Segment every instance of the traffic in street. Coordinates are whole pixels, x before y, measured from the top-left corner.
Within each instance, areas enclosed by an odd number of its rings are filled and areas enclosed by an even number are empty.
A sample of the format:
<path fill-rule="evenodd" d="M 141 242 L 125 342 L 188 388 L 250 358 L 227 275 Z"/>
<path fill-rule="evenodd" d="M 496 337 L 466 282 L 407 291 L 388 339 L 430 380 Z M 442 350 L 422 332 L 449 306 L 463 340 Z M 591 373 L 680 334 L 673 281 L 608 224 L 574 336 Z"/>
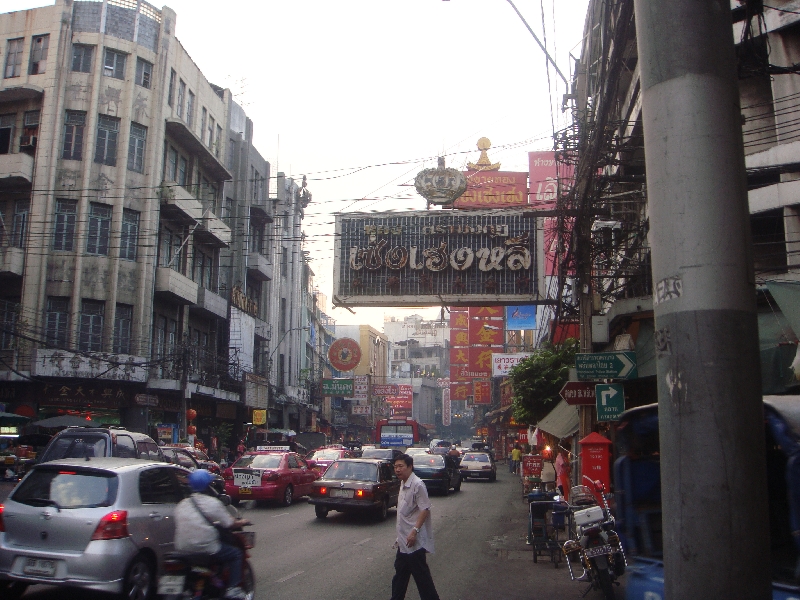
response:
<path fill-rule="evenodd" d="M 251 521 L 256 543 L 249 556 L 256 578 L 256 598 L 278 600 L 304 598 L 355 599 L 364 600 L 389 598 L 394 570 L 395 508 L 390 509 L 388 519 L 379 522 L 372 514 L 330 512 L 325 519 L 316 518 L 313 506 L 304 498 L 296 498 L 288 508 L 275 503 L 242 502 L 239 507 L 242 517 Z M 437 551 L 427 560 L 441 599 L 470 600 L 490 598 L 501 600 L 544 598 L 551 600 L 578 600 L 586 585 L 570 582 L 563 560 L 557 569 L 548 561 L 533 562 L 532 552 L 526 544 L 528 505 L 523 496 L 519 478 L 501 464 L 494 482 L 470 479 L 464 482 L 458 492 L 431 494 L 433 525 Z M 29 587 L 22 597 L 27 600 L 80 600 L 108 598 L 112 595 L 39 585 Z M 412 580 L 407 595 L 408 600 L 419 600 L 419 594 Z M 5 483 L 0 500 L 10 491 Z M 622 588 L 618 588 L 618 596 L 622 597 Z"/>

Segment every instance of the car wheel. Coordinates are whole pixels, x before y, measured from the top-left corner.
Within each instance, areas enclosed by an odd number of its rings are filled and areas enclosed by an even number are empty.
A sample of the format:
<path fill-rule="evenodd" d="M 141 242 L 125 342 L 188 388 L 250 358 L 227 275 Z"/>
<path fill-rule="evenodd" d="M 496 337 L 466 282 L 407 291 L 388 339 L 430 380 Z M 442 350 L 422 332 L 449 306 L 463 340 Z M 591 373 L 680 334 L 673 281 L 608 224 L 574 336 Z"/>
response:
<path fill-rule="evenodd" d="M 384 499 L 381 504 L 376 515 L 377 519 L 380 521 L 385 521 L 388 516 L 388 500 Z"/>
<path fill-rule="evenodd" d="M 28 584 L 16 581 L 4 580 L 0 580 L 0 596 L 5 599 L 10 600 L 17 600 L 23 595 L 27 588 Z"/>
<path fill-rule="evenodd" d="M 150 561 L 144 556 L 140 554 L 134 558 L 126 573 L 123 584 L 123 590 L 120 598 L 128 600 L 149 600 L 155 596 L 154 591 L 155 580 L 153 567 Z"/>
<path fill-rule="evenodd" d="M 282 502 L 283 506 L 289 506 L 292 504 L 293 496 L 293 489 L 291 485 L 287 485 L 284 491 L 283 498 Z"/>
<path fill-rule="evenodd" d="M 315 505 L 315 514 L 318 519 L 325 519 L 329 513 L 329 509 L 327 507 L 320 505 Z"/>

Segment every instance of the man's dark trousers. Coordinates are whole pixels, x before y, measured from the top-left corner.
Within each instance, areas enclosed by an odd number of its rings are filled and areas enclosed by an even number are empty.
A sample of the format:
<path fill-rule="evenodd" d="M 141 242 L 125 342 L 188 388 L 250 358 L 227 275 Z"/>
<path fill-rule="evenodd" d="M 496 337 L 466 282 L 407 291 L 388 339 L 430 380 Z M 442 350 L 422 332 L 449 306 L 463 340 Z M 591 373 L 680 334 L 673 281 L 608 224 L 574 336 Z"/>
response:
<path fill-rule="evenodd" d="M 426 559 L 426 549 L 421 549 L 411 553 L 403 553 L 398 550 L 396 555 L 395 566 L 396 573 L 392 580 L 392 600 L 404 600 L 410 579 L 412 575 L 417 586 L 421 600 L 439 600 Z"/>

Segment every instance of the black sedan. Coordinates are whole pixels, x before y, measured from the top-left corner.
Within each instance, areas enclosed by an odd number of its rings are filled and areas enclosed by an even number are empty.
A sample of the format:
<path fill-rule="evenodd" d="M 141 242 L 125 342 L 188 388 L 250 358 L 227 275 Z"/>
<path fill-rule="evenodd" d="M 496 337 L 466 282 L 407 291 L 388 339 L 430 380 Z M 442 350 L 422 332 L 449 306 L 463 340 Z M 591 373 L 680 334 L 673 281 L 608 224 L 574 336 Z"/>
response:
<path fill-rule="evenodd" d="M 425 484 L 429 492 L 437 491 L 447 496 L 451 488 L 456 492 L 460 490 L 462 481 L 457 462 L 452 456 L 433 455 L 417 455 L 413 457 L 413 471 Z"/>
<path fill-rule="evenodd" d="M 397 505 L 400 488 L 400 482 L 394 474 L 392 465 L 386 461 L 378 459 L 341 459 L 332 463 L 322 478 L 314 482 L 308 503 L 315 505 L 316 518 L 324 519 L 331 510 L 343 512 L 370 512 L 380 520 L 387 519 L 389 508 Z"/>

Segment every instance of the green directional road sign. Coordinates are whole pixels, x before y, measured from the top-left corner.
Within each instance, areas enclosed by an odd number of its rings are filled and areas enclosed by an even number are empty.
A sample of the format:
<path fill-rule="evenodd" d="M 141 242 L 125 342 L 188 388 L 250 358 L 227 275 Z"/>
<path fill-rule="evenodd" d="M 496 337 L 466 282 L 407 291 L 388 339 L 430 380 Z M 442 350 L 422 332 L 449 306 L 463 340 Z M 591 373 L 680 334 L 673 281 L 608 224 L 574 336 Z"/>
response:
<path fill-rule="evenodd" d="M 597 384 L 595 388 L 597 416 L 598 421 L 608 421 L 617 420 L 619 416 L 624 410 L 624 389 L 622 384 Z"/>
<path fill-rule="evenodd" d="M 329 396 L 354 397 L 354 379 L 350 378 L 351 379 L 322 379 L 322 392 L 323 396 Z"/>
<path fill-rule="evenodd" d="M 635 352 L 631 351 L 609 352 L 576 354 L 576 367 L 578 379 L 582 380 L 605 379 L 634 379 L 638 377 Z"/>

